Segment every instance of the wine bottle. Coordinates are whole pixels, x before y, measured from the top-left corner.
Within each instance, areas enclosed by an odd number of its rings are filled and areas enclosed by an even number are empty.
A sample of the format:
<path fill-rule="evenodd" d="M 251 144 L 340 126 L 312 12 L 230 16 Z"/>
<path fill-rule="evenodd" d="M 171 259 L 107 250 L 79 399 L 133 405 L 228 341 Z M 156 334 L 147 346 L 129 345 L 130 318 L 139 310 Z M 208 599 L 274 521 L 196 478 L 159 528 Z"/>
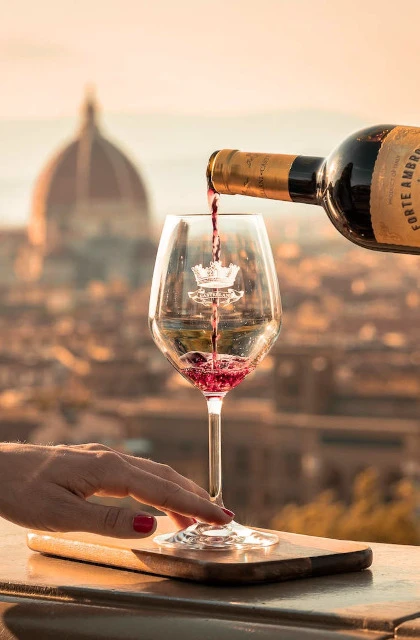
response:
<path fill-rule="evenodd" d="M 327 158 L 276 154 L 249 153 L 228 149 L 214 152 L 208 162 L 207 174 L 209 187 L 222 194 L 238 194 L 264 198 L 319 205 L 323 207 L 331 221 L 341 234 L 351 241 L 363 247 L 376 250 L 420 254 L 420 128 L 390 125 L 377 125 L 354 133 L 335 149 Z"/>

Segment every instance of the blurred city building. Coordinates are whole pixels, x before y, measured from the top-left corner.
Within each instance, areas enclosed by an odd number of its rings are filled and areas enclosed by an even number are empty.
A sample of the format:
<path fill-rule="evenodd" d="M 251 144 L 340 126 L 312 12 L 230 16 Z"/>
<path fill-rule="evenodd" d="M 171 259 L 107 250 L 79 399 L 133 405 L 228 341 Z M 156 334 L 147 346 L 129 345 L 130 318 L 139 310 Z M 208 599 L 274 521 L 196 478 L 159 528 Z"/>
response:
<path fill-rule="evenodd" d="M 277 247 L 277 265 L 284 303 L 283 331 L 273 351 L 247 380 L 228 396 L 225 403 L 223 437 L 226 503 L 234 506 L 241 520 L 266 525 L 284 503 L 310 501 L 321 491 L 332 488 L 341 500 L 349 501 L 354 478 L 365 468 L 375 466 L 383 495 L 390 496 L 398 479 L 419 477 L 420 441 L 420 327 L 416 320 L 420 303 L 417 293 L 419 278 L 413 258 L 378 254 L 368 255 L 351 247 L 342 254 L 335 251 L 335 239 L 326 243 L 320 255 L 301 238 L 300 248 Z M 83 289 L 71 286 L 24 283 L 0 288 L 0 438 L 47 443 L 78 443 L 94 439 L 137 455 L 146 455 L 172 466 L 205 486 L 207 482 L 206 406 L 199 392 L 170 367 L 151 340 L 147 319 L 149 285 L 132 288 L 120 282 L 100 282 L 93 280 Z"/>
<path fill-rule="evenodd" d="M 156 249 L 150 238 L 150 214 L 146 190 L 133 164 L 101 134 L 97 121 L 97 106 L 89 94 L 82 109 L 82 123 L 75 140 L 61 150 L 42 172 L 36 186 L 29 230 L 0 230 L 0 439 L 53 444 L 98 441 L 135 455 L 145 455 L 168 464 L 206 487 L 207 481 L 206 405 L 199 392 L 174 371 L 150 339 L 147 314 L 150 282 Z M 420 276 L 417 257 L 377 253 L 355 248 L 332 231 L 328 224 L 307 231 L 307 221 L 295 222 L 271 234 L 284 307 L 283 330 L 274 349 L 252 375 L 226 398 L 224 414 L 223 453 L 226 504 L 235 509 L 241 521 L 266 526 L 287 502 L 304 503 L 326 489 L 333 489 L 339 499 L 349 502 L 355 477 L 365 468 L 375 466 L 383 495 L 391 497 L 394 483 L 402 478 L 420 480 Z M 174 293 L 182 286 L 182 278 L 174 278 Z"/>
<path fill-rule="evenodd" d="M 5 236 L 0 255 L 0 262 L 4 262 L 1 278 L 9 282 L 14 273 L 17 278 L 29 282 L 38 281 L 47 284 L 83 287 L 92 280 L 102 281 L 121 280 L 134 287 L 147 282 L 151 274 L 151 264 L 156 248 L 151 239 L 151 227 L 149 201 L 143 181 L 134 165 L 124 153 L 104 136 L 98 122 L 98 109 L 92 93 L 88 92 L 82 108 L 80 127 L 74 139 L 55 154 L 40 173 L 33 192 L 32 210 L 26 238 L 18 244 L 15 239 L 18 232 L 2 232 Z"/>

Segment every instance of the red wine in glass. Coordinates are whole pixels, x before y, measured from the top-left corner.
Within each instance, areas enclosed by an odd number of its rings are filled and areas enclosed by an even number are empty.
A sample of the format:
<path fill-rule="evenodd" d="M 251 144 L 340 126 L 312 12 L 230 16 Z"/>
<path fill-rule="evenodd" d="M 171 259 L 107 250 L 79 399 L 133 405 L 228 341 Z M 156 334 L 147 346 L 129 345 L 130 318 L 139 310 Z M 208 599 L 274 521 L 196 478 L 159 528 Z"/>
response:
<path fill-rule="evenodd" d="M 188 366 L 180 370 L 183 376 L 190 380 L 194 385 L 204 393 L 210 394 L 214 395 L 218 393 L 224 394 L 239 385 L 246 376 L 253 371 L 255 367 L 250 363 L 249 359 L 243 357 L 232 355 L 218 355 L 214 360 L 214 353 L 208 354 L 197 352 L 190 352 L 181 357 L 181 361 L 188 363 Z"/>

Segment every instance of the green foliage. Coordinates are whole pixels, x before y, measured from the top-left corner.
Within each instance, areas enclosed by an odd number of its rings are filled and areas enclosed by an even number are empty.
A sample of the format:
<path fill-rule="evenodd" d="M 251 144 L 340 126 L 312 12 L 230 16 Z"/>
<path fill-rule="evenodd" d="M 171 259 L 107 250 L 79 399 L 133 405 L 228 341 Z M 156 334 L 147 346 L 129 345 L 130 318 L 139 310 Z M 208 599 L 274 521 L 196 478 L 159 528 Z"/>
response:
<path fill-rule="evenodd" d="M 386 502 L 380 489 L 378 472 L 371 468 L 364 471 L 354 480 L 352 504 L 347 505 L 337 500 L 333 491 L 324 491 L 313 502 L 300 506 L 293 504 L 286 505 L 279 514 L 274 517 L 272 524 L 274 529 L 316 536 L 386 543 L 420 545 L 420 526 L 416 518 L 416 501 L 419 497 L 413 484 L 404 479 L 395 485 L 393 500 Z"/>

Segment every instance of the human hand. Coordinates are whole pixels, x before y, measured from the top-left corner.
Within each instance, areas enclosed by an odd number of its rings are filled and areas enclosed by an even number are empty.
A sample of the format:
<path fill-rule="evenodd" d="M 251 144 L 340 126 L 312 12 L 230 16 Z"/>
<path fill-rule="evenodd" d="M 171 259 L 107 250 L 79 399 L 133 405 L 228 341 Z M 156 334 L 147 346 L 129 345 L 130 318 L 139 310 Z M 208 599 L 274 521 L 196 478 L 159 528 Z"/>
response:
<path fill-rule="evenodd" d="M 0 447 L 0 516 L 25 527 L 50 531 L 85 531 L 119 538 L 146 537 L 156 530 L 156 518 L 140 510 L 134 511 L 124 507 L 106 506 L 87 502 L 86 498 L 93 495 L 120 497 L 131 497 L 168 513 L 180 528 L 190 526 L 196 518 L 204 522 L 214 524 L 225 524 L 231 521 L 233 514 L 211 502 L 207 493 L 192 481 L 179 474 L 170 467 L 149 460 L 123 454 L 99 444 L 91 444 L 71 446 L 46 446 L 10 443 L 2 443 Z"/>

